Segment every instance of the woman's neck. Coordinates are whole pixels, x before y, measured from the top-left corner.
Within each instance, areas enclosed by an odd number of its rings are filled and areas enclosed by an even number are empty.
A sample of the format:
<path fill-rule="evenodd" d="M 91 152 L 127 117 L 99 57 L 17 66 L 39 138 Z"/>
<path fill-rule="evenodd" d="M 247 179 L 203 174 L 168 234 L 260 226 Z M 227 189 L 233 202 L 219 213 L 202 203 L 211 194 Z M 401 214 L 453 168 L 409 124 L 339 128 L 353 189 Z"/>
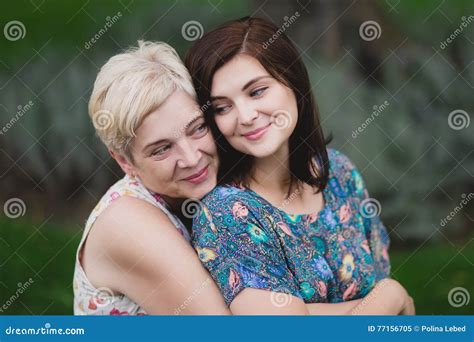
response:
<path fill-rule="evenodd" d="M 182 205 L 185 199 L 179 198 L 174 198 L 163 195 L 160 196 L 163 198 L 163 199 L 168 205 L 172 211 L 176 214 L 181 213 L 182 209 Z"/>
<path fill-rule="evenodd" d="M 277 155 L 273 155 L 266 158 L 257 158 L 254 163 L 249 182 L 250 188 L 252 190 L 274 206 L 292 215 L 305 214 L 313 214 L 317 213 L 324 207 L 325 203 L 322 192 L 316 193 L 314 187 L 301 181 L 296 184 L 291 184 L 291 175 L 289 163 L 289 153 L 285 154 L 283 149 L 283 152 Z M 290 185 L 294 186 L 290 189 Z"/>
<path fill-rule="evenodd" d="M 291 178 L 289 162 L 289 154 L 288 147 L 282 148 L 276 153 L 264 158 L 255 158 L 254 164 L 249 179 L 250 188 L 259 192 L 271 193 L 273 196 L 282 197 L 286 197 L 289 189 Z"/>
<path fill-rule="evenodd" d="M 183 208 L 183 204 L 185 201 L 185 199 L 179 198 L 173 198 L 166 196 L 162 196 L 162 197 L 165 201 L 171 210 L 172 213 L 179 218 L 179 219 L 183 224 L 189 233 L 193 232 L 192 231 L 191 229 L 192 225 L 193 217 L 189 215 L 185 215 L 185 213 L 187 209 Z"/>

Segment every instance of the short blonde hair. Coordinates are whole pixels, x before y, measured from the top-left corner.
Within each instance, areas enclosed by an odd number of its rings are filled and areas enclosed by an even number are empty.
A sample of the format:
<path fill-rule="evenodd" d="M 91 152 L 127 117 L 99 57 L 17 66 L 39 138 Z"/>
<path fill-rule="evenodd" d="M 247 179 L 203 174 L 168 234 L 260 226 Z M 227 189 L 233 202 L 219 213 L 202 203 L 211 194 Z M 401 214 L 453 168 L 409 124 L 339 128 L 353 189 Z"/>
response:
<path fill-rule="evenodd" d="M 176 89 L 180 89 L 191 95 L 195 100 L 196 96 L 189 73 L 176 52 L 170 45 L 162 42 L 152 42 L 138 41 L 138 47 L 131 48 L 125 52 L 114 56 L 103 66 L 97 76 L 89 103 L 89 114 L 99 137 L 106 146 L 132 160 L 132 154 L 128 147 L 135 134 L 135 131 L 141 124 L 147 115 L 158 108 Z"/>

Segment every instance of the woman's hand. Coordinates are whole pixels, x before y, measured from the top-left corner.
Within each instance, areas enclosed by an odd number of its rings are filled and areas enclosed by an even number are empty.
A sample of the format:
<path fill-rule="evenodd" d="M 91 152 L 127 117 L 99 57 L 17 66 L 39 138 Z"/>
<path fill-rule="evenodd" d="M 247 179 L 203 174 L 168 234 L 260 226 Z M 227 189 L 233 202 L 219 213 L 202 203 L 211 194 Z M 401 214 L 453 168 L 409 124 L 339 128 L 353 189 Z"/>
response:
<path fill-rule="evenodd" d="M 404 287 L 397 281 L 389 278 L 388 278 L 380 281 L 362 301 L 351 310 L 350 314 L 357 315 L 414 315 L 415 311 L 413 299 L 408 294 Z"/>
<path fill-rule="evenodd" d="M 408 295 L 408 293 L 407 292 L 403 309 L 402 310 L 400 313 L 400 315 L 415 315 L 415 309 L 414 302 L 413 298 Z"/>
<path fill-rule="evenodd" d="M 399 315 L 415 315 L 415 309 L 414 302 L 413 298 L 409 295 L 405 288 L 397 281 L 393 279 L 385 279 L 385 281 L 389 281 L 402 301 L 402 305 L 400 310 Z"/>
<path fill-rule="evenodd" d="M 393 279 L 384 279 L 378 283 L 367 296 L 361 299 L 338 303 L 322 303 L 306 304 L 310 315 L 414 315 L 415 311 L 413 299 L 409 296 L 407 292 L 400 283 Z"/>

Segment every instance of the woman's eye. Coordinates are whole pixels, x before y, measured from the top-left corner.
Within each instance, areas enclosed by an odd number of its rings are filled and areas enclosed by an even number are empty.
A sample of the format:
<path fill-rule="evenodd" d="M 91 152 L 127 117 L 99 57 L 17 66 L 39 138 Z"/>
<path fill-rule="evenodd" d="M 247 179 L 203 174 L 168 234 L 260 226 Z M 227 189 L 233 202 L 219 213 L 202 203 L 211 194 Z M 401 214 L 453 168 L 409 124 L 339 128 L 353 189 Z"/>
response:
<path fill-rule="evenodd" d="M 170 148 L 170 146 L 168 145 L 161 147 L 153 151 L 151 155 L 154 156 L 160 156 L 167 152 Z"/>
<path fill-rule="evenodd" d="M 200 125 L 195 129 L 194 133 L 198 135 L 203 135 L 201 134 L 207 133 L 208 129 L 208 127 L 206 123 L 204 123 Z"/>
<path fill-rule="evenodd" d="M 268 87 L 264 87 L 257 89 L 251 92 L 250 95 L 252 97 L 256 97 L 261 95 Z"/>
<path fill-rule="evenodd" d="M 221 114 L 225 112 L 229 109 L 230 106 L 223 106 L 219 107 L 214 107 L 214 112 L 217 114 Z"/>

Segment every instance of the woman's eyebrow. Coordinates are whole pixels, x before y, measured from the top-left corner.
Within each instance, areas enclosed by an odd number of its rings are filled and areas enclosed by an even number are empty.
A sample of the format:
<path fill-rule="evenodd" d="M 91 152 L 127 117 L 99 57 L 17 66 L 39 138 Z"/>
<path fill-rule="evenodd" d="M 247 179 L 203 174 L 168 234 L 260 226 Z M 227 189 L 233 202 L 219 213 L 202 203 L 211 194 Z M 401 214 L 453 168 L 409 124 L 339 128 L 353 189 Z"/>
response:
<path fill-rule="evenodd" d="M 159 140 L 148 143 L 142 150 L 142 153 L 146 153 L 147 150 L 152 147 L 164 142 L 166 142 L 169 140 L 165 139 L 159 139 Z"/>
<path fill-rule="evenodd" d="M 203 114 L 201 113 L 196 116 L 190 121 L 185 125 L 185 129 L 189 128 L 189 127 L 197 121 L 202 118 L 204 118 Z"/>
<path fill-rule="evenodd" d="M 251 80 L 244 85 L 241 90 L 244 91 L 253 84 L 257 82 L 262 79 L 267 78 L 272 78 L 272 76 L 266 75 L 262 76 L 259 76 Z"/>
<path fill-rule="evenodd" d="M 170 140 L 167 138 L 163 138 L 165 139 L 160 139 L 149 143 L 141 150 L 144 152 L 151 147 L 159 144 L 163 142 L 166 142 Z M 190 126 L 200 119 L 204 119 L 204 116 L 201 114 L 199 114 L 196 116 L 185 125 L 183 129 L 184 130 L 188 129 Z"/>
<path fill-rule="evenodd" d="M 248 88 L 253 84 L 257 82 L 262 79 L 267 78 L 273 78 L 272 76 L 268 75 L 262 75 L 264 76 L 259 76 L 252 79 L 245 84 L 241 89 L 241 91 L 245 91 Z M 210 99 L 211 103 L 213 101 L 222 99 L 226 99 L 228 97 L 222 96 L 211 96 Z"/>
<path fill-rule="evenodd" d="M 225 99 L 227 98 L 224 96 L 211 96 L 210 99 L 211 102 L 216 100 Z"/>

